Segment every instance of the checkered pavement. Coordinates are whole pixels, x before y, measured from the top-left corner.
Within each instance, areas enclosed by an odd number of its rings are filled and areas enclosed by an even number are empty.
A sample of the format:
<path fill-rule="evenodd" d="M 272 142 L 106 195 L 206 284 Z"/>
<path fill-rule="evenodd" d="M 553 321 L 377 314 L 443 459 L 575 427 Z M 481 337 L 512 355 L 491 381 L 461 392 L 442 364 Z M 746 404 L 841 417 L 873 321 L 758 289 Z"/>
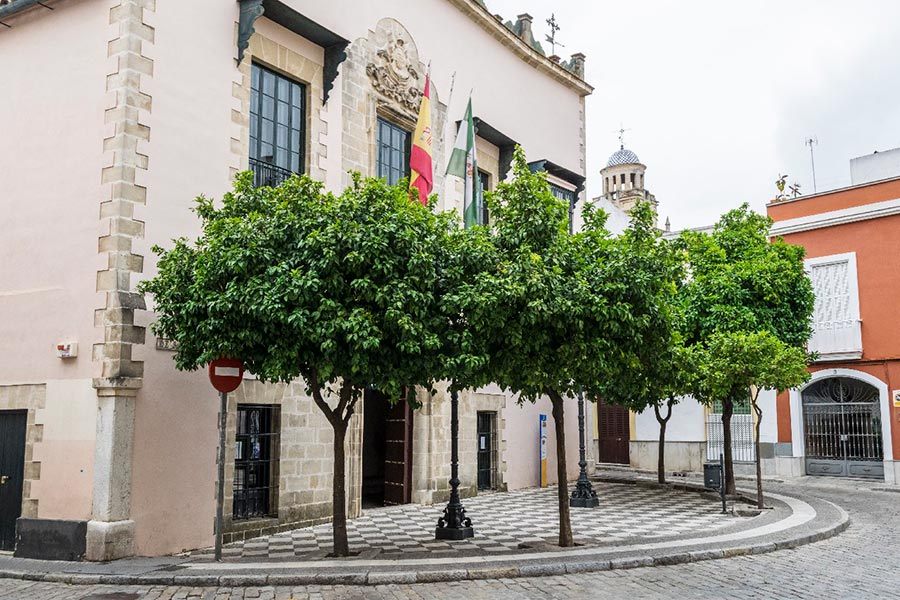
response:
<path fill-rule="evenodd" d="M 365 510 L 362 517 L 348 521 L 348 537 L 352 552 L 358 552 L 360 558 L 416 558 L 450 556 L 468 556 L 517 551 L 522 543 L 554 543 L 558 536 L 557 492 L 555 487 L 484 494 L 462 501 L 475 529 L 475 538 L 463 541 L 449 542 L 434 540 L 434 529 L 444 506 L 408 505 Z M 571 508 L 571 521 L 576 542 L 594 545 L 612 544 L 625 540 L 683 537 L 716 529 L 734 523 L 733 519 L 720 513 L 720 505 L 696 493 L 670 489 L 664 490 L 624 484 L 594 483 L 601 505 L 595 509 Z M 331 549 L 332 528 L 330 523 L 230 544 L 223 549 L 225 560 L 269 560 L 325 557 Z"/>

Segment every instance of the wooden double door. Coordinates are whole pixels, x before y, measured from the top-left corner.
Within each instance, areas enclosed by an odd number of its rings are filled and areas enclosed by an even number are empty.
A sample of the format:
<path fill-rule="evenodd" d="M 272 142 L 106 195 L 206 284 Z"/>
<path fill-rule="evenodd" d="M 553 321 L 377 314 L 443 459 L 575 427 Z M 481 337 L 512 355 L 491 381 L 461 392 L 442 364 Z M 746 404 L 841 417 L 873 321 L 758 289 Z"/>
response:
<path fill-rule="evenodd" d="M 0 550 L 11 551 L 15 548 L 16 522 L 21 515 L 23 492 L 27 411 L 0 411 Z"/>
<path fill-rule="evenodd" d="M 608 404 L 601 399 L 596 404 L 598 423 L 599 447 L 598 463 L 630 464 L 630 415 L 628 410 L 620 406 Z"/>
<path fill-rule="evenodd" d="M 405 400 L 392 405 L 383 394 L 375 390 L 366 390 L 364 398 L 363 448 L 363 481 L 362 498 L 364 507 L 406 504 L 412 502 L 412 479 L 413 411 Z"/>

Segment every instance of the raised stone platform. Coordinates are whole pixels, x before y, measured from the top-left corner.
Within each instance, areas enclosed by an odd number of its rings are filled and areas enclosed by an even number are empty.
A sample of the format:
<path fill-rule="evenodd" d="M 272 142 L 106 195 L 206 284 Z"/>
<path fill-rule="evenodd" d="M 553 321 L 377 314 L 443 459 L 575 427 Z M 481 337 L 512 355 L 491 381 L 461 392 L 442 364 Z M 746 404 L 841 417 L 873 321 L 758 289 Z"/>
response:
<path fill-rule="evenodd" d="M 837 534 L 850 523 L 846 512 L 831 503 L 804 495 L 770 494 L 767 498 L 773 508 L 751 518 L 720 514 L 721 503 L 692 489 L 662 488 L 644 483 L 597 483 L 601 504 L 597 509 L 573 509 L 573 532 L 581 546 L 565 549 L 551 546 L 556 534 L 555 491 L 551 489 L 487 495 L 465 502 L 476 527 L 476 538 L 461 542 L 438 542 L 433 539 L 433 525 L 440 507 L 403 507 L 375 510 L 352 522 L 354 534 L 350 545 L 361 554 L 347 559 L 326 559 L 328 537 L 316 527 L 232 545 L 229 560 L 215 564 L 206 553 L 154 559 L 127 559 L 104 564 L 50 562 L 0 557 L 0 577 L 87 584 L 113 584 L 221 586 L 402 583 L 562 574 L 691 562 L 791 548 Z"/>

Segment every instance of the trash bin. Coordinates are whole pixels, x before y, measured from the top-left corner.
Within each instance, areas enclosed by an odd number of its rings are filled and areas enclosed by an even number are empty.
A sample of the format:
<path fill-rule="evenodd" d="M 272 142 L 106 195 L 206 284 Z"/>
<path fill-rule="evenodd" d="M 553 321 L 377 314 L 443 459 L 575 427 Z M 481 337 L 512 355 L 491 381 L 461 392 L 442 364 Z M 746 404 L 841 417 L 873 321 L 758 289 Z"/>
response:
<path fill-rule="evenodd" d="M 704 486 L 709 489 L 715 489 L 717 490 L 721 488 L 722 474 L 721 464 L 717 462 L 711 463 L 704 463 Z"/>

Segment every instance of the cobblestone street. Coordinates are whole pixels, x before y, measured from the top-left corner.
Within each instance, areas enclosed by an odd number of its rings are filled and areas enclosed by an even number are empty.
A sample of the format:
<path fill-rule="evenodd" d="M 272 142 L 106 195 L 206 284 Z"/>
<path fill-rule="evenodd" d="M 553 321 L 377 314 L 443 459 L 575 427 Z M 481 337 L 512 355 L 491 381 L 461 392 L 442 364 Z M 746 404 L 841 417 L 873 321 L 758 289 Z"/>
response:
<path fill-rule="evenodd" d="M 900 536 L 900 493 L 854 489 L 849 482 L 831 486 L 827 479 L 823 486 L 806 484 L 804 491 L 834 502 L 850 511 L 852 523 L 848 530 L 833 538 L 793 550 L 784 550 L 758 556 L 748 556 L 678 565 L 539 578 L 506 579 L 411 585 L 390 585 L 370 587 L 322 586 L 244 588 L 132 587 L 91 586 L 83 587 L 0 579 L 0 598 L 19 600 L 173 600 L 189 598 L 231 600 L 256 598 L 273 600 L 352 599 L 359 598 L 392 599 L 464 598 L 468 600 L 536 598 L 631 598 L 648 599 L 679 598 L 777 599 L 900 598 L 900 555 L 894 549 Z M 797 488 L 771 484 L 773 493 Z"/>

